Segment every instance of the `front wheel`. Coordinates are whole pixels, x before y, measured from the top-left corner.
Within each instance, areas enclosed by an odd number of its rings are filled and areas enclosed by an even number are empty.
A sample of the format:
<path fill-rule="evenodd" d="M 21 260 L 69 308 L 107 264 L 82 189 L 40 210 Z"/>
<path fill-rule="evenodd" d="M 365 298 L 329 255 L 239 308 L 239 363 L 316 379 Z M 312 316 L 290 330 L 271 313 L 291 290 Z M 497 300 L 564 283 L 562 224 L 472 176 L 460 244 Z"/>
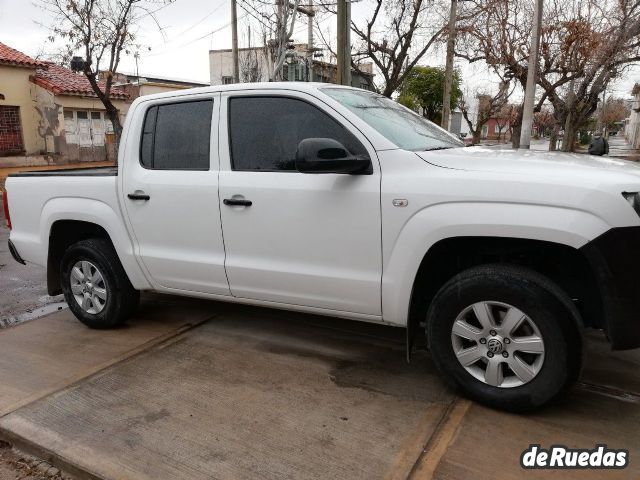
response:
<path fill-rule="evenodd" d="M 501 265 L 487 265 L 470 269 L 457 275 L 444 285 L 434 298 L 427 315 L 427 335 L 434 362 L 445 377 L 466 396 L 492 407 L 513 411 L 525 411 L 541 407 L 559 396 L 577 379 L 582 363 L 582 332 L 579 314 L 571 301 L 561 289 L 545 277 L 525 268 Z"/>
<path fill-rule="evenodd" d="M 61 283 L 66 302 L 76 318 L 89 327 L 97 329 L 107 329 L 119 326 L 134 312 L 138 305 L 139 299 L 139 292 L 134 289 L 127 276 L 112 245 L 104 239 L 90 239 L 78 242 L 70 246 L 64 254 L 61 265 Z"/>

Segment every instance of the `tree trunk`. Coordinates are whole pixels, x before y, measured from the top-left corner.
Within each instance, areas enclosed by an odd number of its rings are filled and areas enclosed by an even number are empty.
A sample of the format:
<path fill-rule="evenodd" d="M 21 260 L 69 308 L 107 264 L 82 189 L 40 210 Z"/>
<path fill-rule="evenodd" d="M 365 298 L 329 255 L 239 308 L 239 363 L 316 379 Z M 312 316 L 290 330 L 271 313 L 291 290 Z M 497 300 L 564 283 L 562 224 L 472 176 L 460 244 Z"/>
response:
<path fill-rule="evenodd" d="M 479 144 L 481 139 L 481 130 L 479 129 L 477 130 L 472 132 L 472 144 L 475 145 Z"/>
<path fill-rule="evenodd" d="M 564 152 L 573 152 L 578 128 L 578 125 L 572 122 L 566 122 L 565 130 L 561 150 Z"/>
<path fill-rule="evenodd" d="M 520 140 L 522 124 L 523 112 L 523 104 L 518 109 L 518 111 L 515 122 L 513 122 L 512 127 L 512 134 L 511 138 L 512 144 L 512 148 L 517 149 L 520 147 Z"/>
<path fill-rule="evenodd" d="M 522 125 L 518 124 L 517 125 L 513 125 L 512 130 L 512 135 L 511 140 L 512 144 L 512 148 L 517 149 L 520 147 L 520 142 L 521 126 Z"/>
<path fill-rule="evenodd" d="M 558 138 L 559 128 L 557 125 L 554 125 L 551 132 L 549 142 L 549 151 L 556 151 L 557 149 L 557 142 Z"/>
<path fill-rule="evenodd" d="M 122 133 L 122 126 L 120 122 L 119 111 L 109 100 L 108 105 L 105 105 L 107 115 L 112 124 L 115 136 L 115 159 L 116 166 L 118 161 L 118 157 L 119 145 Z"/>

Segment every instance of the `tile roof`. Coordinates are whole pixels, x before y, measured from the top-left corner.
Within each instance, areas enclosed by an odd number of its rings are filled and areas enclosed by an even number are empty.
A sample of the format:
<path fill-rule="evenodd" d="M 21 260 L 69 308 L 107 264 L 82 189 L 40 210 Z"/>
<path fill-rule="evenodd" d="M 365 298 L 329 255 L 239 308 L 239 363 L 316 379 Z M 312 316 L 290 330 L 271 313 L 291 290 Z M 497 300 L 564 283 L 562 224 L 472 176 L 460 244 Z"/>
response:
<path fill-rule="evenodd" d="M 44 63 L 28 56 L 0 42 L 0 65 L 6 65 L 28 67 L 36 68 L 34 67 L 44 66 Z"/>
<path fill-rule="evenodd" d="M 34 83 L 58 95 L 64 95 L 87 96 L 96 97 L 89 81 L 84 74 L 76 73 L 69 69 L 53 63 L 47 62 L 42 68 L 38 68 L 35 74 L 30 78 Z M 112 86 L 111 91 L 111 98 L 116 99 L 127 99 L 128 95 L 122 87 Z M 100 81 L 98 86 L 104 91 L 105 82 Z"/>

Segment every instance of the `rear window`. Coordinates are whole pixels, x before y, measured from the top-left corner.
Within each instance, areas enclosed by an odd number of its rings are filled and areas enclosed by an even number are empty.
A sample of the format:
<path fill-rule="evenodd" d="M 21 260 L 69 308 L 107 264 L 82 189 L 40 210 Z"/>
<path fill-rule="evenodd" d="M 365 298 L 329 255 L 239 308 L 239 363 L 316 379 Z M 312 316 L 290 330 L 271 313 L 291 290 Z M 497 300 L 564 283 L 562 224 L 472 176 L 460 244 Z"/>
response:
<path fill-rule="evenodd" d="M 210 162 L 210 140 L 213 100 L 202 100 L 152 106 L 147 110 L 143 127 L 140 152 L 140 162 L 145 168 L 164 170 L 208 170 Z"/>

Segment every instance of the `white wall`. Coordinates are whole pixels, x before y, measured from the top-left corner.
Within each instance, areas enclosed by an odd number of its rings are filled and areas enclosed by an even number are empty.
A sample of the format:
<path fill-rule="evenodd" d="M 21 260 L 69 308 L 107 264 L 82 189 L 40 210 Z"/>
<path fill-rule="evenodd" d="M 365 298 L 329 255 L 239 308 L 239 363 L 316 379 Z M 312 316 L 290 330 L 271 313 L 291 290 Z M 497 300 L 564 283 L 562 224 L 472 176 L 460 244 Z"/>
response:
<path fill-rule="evenodd" d="M 223 76 L 233 77 L 233 72 L 232 55 L 231 51 L 218 50 L 220 51 L 209 51 L 210 69 L 210 81 L 211 85 L 221 85 Z M 268 70 L 266 60 L 264 54 L 260 49 L 256 49 L 255 53 L 261 73 L 261 77 L 258 81 L 268 81 Z M 241 48 L 239 52 L 240 66 L 240 76 L 242 80 L 242 73 L 243 57 L 249 54 L 253 55 L 254 53 Z"/>

